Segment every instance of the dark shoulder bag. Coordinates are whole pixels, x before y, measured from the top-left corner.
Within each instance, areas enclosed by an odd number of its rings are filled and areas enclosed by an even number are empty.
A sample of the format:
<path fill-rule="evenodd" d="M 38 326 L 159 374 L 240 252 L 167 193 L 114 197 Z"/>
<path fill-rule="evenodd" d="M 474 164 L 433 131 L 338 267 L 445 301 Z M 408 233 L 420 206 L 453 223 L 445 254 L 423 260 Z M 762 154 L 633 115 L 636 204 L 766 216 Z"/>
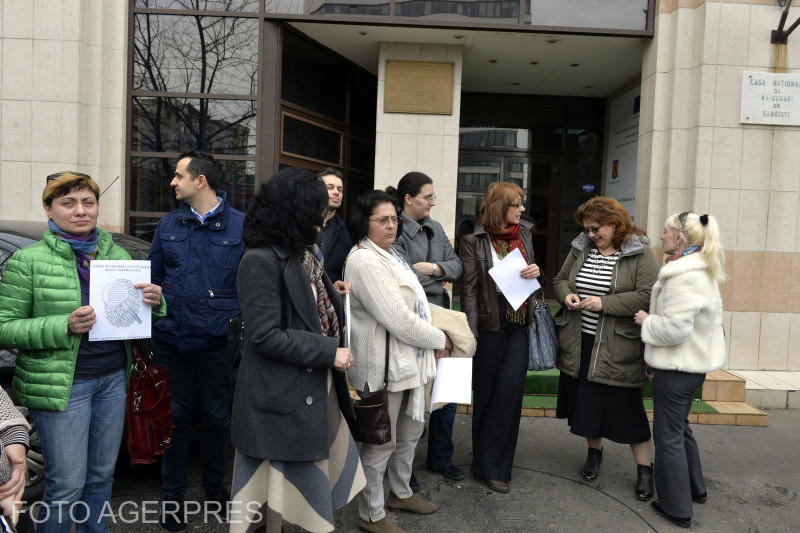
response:
<path fill-rule="evenodd" d="M 361 399 L 353 400 L 353 409 L 355 413 L 355 418 L 346 418 L 354 439 L 359 442 L 380 445 L 391 441 L 391 426 L 388 407 L 388 394 L 389 334 L 387 330 L 386 335 L 385 364 L 384 380 L 382 390 L 369 392 L 369 385 L 365 384 L 364 390 L 359 394 Z"/>

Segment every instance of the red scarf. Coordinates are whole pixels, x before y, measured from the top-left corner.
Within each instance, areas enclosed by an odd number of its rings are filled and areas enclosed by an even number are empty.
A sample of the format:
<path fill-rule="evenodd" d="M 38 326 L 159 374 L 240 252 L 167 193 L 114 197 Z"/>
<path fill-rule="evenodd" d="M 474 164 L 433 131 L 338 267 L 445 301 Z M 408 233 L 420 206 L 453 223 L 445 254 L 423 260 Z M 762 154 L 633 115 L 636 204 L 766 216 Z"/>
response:
<path fill-rule="evenodd" d="M 520 235 L 521 225 L 517 224 L 508 228 L 502 233 L 494 233 L 490 232 L 490 240 L 497 254 L 499 259 L 503 259 L 507 254 L 518 248 L 527 264 L 528 257 Z"/>

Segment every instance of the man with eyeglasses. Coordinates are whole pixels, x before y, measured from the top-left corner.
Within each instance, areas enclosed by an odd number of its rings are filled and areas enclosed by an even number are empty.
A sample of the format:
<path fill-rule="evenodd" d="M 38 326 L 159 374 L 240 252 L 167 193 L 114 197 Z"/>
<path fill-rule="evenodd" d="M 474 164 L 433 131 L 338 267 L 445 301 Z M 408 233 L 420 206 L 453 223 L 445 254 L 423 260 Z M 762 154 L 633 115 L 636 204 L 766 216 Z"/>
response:
<path fill-rule="evenodd" d="M 328 211 L 317 237 L 317 242 L 323 257 L 324 268 L 330 279 L 334 283 L 342 279 L 344 261 L 353 245 L 345 223 L 337 214 L 337 210 L 341 205 L 343 197 L 343 175 L 339 170 L 329 167 L 317 174 L 324 182 L 328 191 L 329 201 Z"/>

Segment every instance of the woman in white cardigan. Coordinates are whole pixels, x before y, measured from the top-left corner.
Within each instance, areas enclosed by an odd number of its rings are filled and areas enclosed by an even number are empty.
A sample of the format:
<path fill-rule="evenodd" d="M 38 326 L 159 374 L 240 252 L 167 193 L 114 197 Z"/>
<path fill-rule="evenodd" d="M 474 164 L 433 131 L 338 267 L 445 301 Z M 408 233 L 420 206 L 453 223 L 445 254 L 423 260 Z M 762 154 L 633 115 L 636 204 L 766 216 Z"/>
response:
<path fill-rule="evenodd" d="M 434 513 L 439 507 L 415 496 L 409 486 L 415 449 L 424 427 L 425 384 L 434 378 L 437 358 L 447 356 L 452 345 L 446 334 L 431 324 L 431 314 L 425 293 L 416 275 L 400 254 L 390 248 L 398 232 L 398 215 L 391 197 L 383 191 L 373 190 L 360 195 L 352 208 L 348 227 L 355 245 L 347 257 L 343 281 L 351 283 L 351 313 L 349 317 L 351 332 L 351 348 L 354 358 L 353 366 L 348 371 L 348 381 L 359 391 L 376 391 L 383 387 L 387 339 L 389 344 L 388 390 L 392 440 L 384 445 L 361 444 L 361 458 L 367 481 L 359 500 L 359 528 L 373 532 L 398 532 L 403 531 L 385 516 L 383 483 L 384 475 L 388 472 L 390 494 L 387 503 L 388 508 L 422 514 Z"/>
<path fill-rule="evenodd" d="M 694 395 L 704 381 L 706 373 L 721 368 L 725 361 L 725 342 L 722 324 L 722 301 L 718 285 L 726 278 L 723 268 L 724 260 L 716 219 L 706 214 L 701 215 L 689 211 L 668 217 L 661 237 L 665 254 L 669 255 L 652 290 L 650 312 L 638 311 L 634 321 L 642 327 L 642 339 L 645 343 L 645 361 L 654 370 L 653 387 L 654 402 L 655 482 L 658 499 L 651 504 L 656 512 L 677 525 L 687 528 L 691 526 L 692 502 L 705 503 L 708 494 L 703 477 L 698 447 L 687 419 Z"/>

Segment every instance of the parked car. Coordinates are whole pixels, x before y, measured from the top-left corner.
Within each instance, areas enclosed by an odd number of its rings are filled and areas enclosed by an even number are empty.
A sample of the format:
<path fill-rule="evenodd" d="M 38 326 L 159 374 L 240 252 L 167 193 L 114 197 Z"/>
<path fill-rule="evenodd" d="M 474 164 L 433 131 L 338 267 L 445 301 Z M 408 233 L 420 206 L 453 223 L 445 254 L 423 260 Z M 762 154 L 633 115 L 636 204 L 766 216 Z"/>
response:
<path fill-rule="evenodd" d="M 0 219 L 0 282 L 1 282 L 6 265 L 12 254 L 17 250 L 40 240 L 47 227 L 47 222 L 4 221 Z M 38 435 L 35 429 L 31 424 L 30 441 L 30 449 L 28 455 L 28 469 L 26 477 L 26 488 L 23 500 L 32 501 L 40 499 L 44 491 L 44 468 Z M 151 245 L 146 241 L 124 234 L 112 232 L 114 242 L 126 250 L 133 259 L 146 260 Z M 0 348 L 0 385 L 11 394 L 11 384 L 17 355 L 16 350 Z M 28 422 L 32 424 L 25 407 L 18 406 L 19 410 L 28 418 Z"/>

